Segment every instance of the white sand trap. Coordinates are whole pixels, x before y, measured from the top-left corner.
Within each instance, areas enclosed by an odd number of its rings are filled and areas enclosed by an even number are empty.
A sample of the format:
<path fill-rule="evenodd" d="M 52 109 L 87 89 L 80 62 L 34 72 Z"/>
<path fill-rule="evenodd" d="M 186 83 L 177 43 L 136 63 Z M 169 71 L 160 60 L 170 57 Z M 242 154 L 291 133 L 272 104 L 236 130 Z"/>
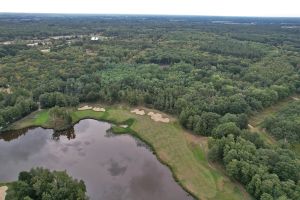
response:
<path fill-rule="evenodd" d="M 147 114 L 152 117 L 150 118 L 156 122 L 158 122 L 169 123 L 170 121 L 170 119 L 169 118 L 165 118 L 161 115 L 163 114 L 158 113 L 150 112 Z"/>
<path fill-rule="evenodd" d="M 105 108 L 93 107 L 95 108 L 92 108 L 93 111 L 100 112 L 105 112 L 106 111 Z"/>
<path fill-rule="evenodd" d="M 6 192 L 8 188 L 7 186 L 3 186 L 1 187 L 0 188 L 0 200 L 5 200 Z"/>
<path fill-rule="evenodd" d="M 296 97 L 292 97 L 293 99 L 294 100 L 299 101 L 300 99 Z"/>
<path fill-rule="evenodd" d="M 87 110 L 92 110 L 90 109 L 94 108 L 87 105 L 84 106 L 77 109 L 80 111 Z"/>
<path fill-rule="evenodd" d="M 120 125 L 120 127 L 124 128 L 128 128 L 128 125 Z"/>
<path fill-rule="evenodd" d="M 141 109 L 142 110 L 136 109 L 135 109 L 130 112 L 133 113 L 134 113 L 138 115 L 145 115 L 145 111 Z"/>

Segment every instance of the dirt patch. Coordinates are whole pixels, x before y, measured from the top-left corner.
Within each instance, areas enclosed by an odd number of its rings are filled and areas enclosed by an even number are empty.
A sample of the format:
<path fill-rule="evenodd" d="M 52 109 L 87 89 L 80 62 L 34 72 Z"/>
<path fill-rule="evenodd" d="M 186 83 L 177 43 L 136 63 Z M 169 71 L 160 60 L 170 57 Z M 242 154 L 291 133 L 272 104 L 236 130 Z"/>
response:
<path fill-rule="evenodd" d="M 5 200 L 6 192 L 8 188 L 7 186 L 3 186 L 1 187 L 0 188 L 0 200 Z"/>
<path fill-rule="evenodd" d="M 134 113 L 138 115 L 145 115 L 145 111 L 141 109 L 142 110 L 136 109 L 135 109 L 130 112 L 133 113 Z"/>
<path fill-rule="evenodd" d="M 80 111 L 87 110 L 89 110 L 93 109 L 93 107 L 86 105 L 77 109 Z"/>
<path fill-rule="evenodd" d="M 153 120 L 156 122 L 158 122 L 169 123 L 170 121 L 170 119 L 169 118 L 165 118 L 161 115 L 163 114 L 158 113 L 150 112 L 148 114 L 151 118 Z"/>
<path fill-rule="evenodd" d="M 93 107 L 92 110 L 98 112 L 105 112 L 106 111 L 105 108 Z"/>
<path fill-rule="evenodd" d="M 297 97 L 293 97 L 292 96 L 293 100 L 299 101 L 300 99 Z"/>

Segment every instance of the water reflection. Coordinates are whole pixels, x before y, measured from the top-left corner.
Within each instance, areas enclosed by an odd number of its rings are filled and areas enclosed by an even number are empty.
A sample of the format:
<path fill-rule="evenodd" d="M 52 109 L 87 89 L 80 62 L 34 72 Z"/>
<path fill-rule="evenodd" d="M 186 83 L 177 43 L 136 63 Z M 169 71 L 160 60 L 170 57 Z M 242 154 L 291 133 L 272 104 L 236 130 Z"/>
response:
<path fill-rule="evenodd" d="M 19 138 L 20 137 L 24 135 L 30 130 L 37 129 L 35 128 L 23 128 L 25 129 L 21 129 L 12 131 L 7 131 L 3 133 L 0 134 L 0 141 L 1 139 L 8 142 Z M 58 139 L 62 136 L 66 136 L 68 140 L 75 139 L 76 137 L 75 131 L 73 126 L 72 128 L 70 128 L 65 130 L 55 131 L 51 131 L 53 132 L 52 137 L 53 140 L 60 140 Z"/>
<path fill-rule="evenodd" d="M 8 131 L 0 134 L 0 140 L 9 141 L 16 139 L 21 136 L 26 134 L 29 129 L 30 128 L 24 128 L 26 129 L 21 129 L 13 131 Z"/>
<path fill-rule="evenodd" d="M 93 199 L 118 200 L 151 200 L 155 199 L 170 200 L 178 200 L 191 199 L 173 179 L 169 170 L 159 162 L 149 149 L 146 148 L 144 143 L 128 135 L 120 135 L 113 137 L 108 137 L 107 132 L 110 128 L 110 124 L 91 120 L 83 120 L 72 129 L 62 132 L 54 132 L 50 130 L 39 128 L 32 129 L 22 132 L 0 135 L 0 142 L 0 182 L 11 181 L 17 179 L 18 172 L 24 170 L 28 170 L 32 167 L 37 166 L 43 166 L 51 169 L 62 170 L 66 169 L 70 175 L 78 179 L 84 180 L 86 184 L 89 196 Z M 110 132 L 108 136 L 112 136 Z"/>
<path fill-rule="evenodd" d="M 75 131 L 73 126 L 72 128 L 71 128 L 64 130 L 58 131 L 54 131 L 54 133 L 52 135 L 52 139 L 55 140 L 60 140 L 58 139 L 62 136 L 66 136 L 68 140 L 75 139 L 76 137 Z"/>

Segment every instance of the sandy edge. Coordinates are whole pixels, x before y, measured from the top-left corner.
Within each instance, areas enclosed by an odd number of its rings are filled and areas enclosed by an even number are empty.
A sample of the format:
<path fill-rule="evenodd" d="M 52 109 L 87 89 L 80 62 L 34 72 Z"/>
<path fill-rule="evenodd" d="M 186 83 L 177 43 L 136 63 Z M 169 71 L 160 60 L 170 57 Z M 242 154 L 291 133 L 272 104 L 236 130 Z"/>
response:
<path fill-rule="evenodd" d="M 3 186 L 1 187 L 0 188 L 0 200 L 5 200 L 6 192 L 8 188 L 7 186 Z"/>

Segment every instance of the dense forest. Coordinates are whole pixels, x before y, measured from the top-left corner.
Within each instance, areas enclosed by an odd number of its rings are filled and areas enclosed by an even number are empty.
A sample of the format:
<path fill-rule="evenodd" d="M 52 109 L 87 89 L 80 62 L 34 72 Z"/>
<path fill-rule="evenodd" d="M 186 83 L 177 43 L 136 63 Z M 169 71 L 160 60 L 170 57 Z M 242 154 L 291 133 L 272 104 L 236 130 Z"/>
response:
<path fill-rule="evenodd" d="M 300 199 L 300 169 L 299 160 L 295 154 L 283 146 L 277 149 L 267 146 L 254 134 L 249 134 L 246 130 L 249 116 L 295 93 L 300 93 L 300 19 L 192 17 L 134 16 L 18 15 L 0 15 L 0 128 L 5 129 L 6 126 L 39 108 L 69 107 L 75 106 L 82 102 L 126 103 L 132 105 L 142 105 L 176 115 L 184 127 L 199 135 L 212 136 L 210 156 L 212 160 L 223 163 L 229 175 L 243 183 L 249 192 L 257 199 Z M 295 104 L 291 109 L 268 121 L 266 128 L 279 139 L 285 138 L 299 141 L 299 123 L 286 123 L 287 128 L 280 130 L 276 127 L 277 122 L 284 123 L 281 118 L 292 118 L 289 113 L 298 109 Z M 67 115 L 54 108 L 54 115 Z"/>
<path fill-rule="evenodd" d="M 13 182 L 10 187 L 10 189 L 5 199 L 14 200 L 21 200 L 19 199 L 30 200 L 36 199 L 45 200 L 52 199 L 63 200 L 70 199 L 87 200 L 88 198 L 85 193 L 86 193 L 86 186 L 82 180 L 79 181 L 71 177 L 64 171 L 54 171 L 52 172 L 47 169 L 39 168 L 32 168 L 29 172 L 25 171 L 19 173 L 18 181 Z"/>
<path fill-rule="evenodd" d="M 264 120 L 263 125 L 269 133 L 270 133 L 278 139 L 281 140 L 286 140 L 291 143 L 299 143 L 300 141 L 300 103 L 298 100 L 286 107 L 281 109 L 275 116 L 268 117 L 268 118 Z"/>

